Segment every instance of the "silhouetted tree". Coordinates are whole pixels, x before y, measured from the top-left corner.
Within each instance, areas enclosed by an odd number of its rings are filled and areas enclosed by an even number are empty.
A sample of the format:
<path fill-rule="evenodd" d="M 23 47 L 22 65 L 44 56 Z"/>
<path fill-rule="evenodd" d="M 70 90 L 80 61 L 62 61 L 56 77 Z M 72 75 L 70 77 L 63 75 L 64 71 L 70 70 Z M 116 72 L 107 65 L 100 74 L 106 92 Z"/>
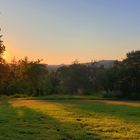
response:
<path fill-rule="evenodd" d="M 3 56 L 3 54 L 5 50 L 5 46 L 3 45 L 2 36 L 1 34 L 0 36 L 0 62 L 1 64 L 5 62 L 2 56 Z M 1 32 L 1 27 L 0 30 Z"/>
<path fill-rule="evenodd" d="M 121 85 L 121 89 L 125 94 L 125 96 L 136 98 L 140 98 L 140 51 L 133 51 L 129 53 L 127 53 L 127 58 L 123 60 L 122 64 L 123 64 L 122 70 L 123 76 L 122 74 Z"/>
<path fill-rule="evenodd" d="M 72 94 L 81 94 L 88 93 L 90 90 L 92 86 L 92 82 L 89 79 L 89 74 L 88 69 L 86 65 L 78 64 L 79 63 L 75 63 L 69 66 L 64 66 L 57 70 L 59 71 L 57 71 L 60 81 L 60 85 L 63 90 L 63 91 L 68 92 Z"/>

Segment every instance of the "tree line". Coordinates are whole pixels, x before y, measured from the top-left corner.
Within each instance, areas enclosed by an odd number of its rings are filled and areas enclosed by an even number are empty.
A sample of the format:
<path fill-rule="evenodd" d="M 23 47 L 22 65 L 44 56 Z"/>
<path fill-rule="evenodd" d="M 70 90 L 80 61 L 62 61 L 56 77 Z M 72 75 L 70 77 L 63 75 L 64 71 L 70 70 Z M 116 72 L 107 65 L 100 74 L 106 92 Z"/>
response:
<path fill-rule="evenodd" d="M 89 95 L 98 94 L 105 97 L 116 98 L 121 98 L 140 99 L 140 51 L 138 50 L 127 53 L 126 58 L 121 61 L 116 61 L 112 67 L 106 68 L 102 65 L 97 67 L 97 62 L 93 62 L 88 65 L 80 64 L 77 61 L 70 65 L 66 65 L 62 66 L 55 71 L 49 71 L 45 64 L 41 64 L 40 60 L 35 61 L 31 61 L 26 57 L 20 60 L 13 59 L 11 63 L 7 63 L 3 58 L 3 54 L 5 50 L 2 39 L 2 35 L 0 35 L 0 95 L 15 95 L 15 94 L 31 96 L 42 96 L 54 94 L 59 94 L 82 95 Z"/>

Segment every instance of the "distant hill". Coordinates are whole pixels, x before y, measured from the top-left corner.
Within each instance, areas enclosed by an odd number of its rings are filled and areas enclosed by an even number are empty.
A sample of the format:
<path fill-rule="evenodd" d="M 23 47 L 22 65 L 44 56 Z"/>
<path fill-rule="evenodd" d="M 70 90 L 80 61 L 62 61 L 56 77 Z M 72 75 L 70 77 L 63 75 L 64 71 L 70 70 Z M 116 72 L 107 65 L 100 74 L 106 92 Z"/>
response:
<path fill-rule="evenodd" d="M 97 67 L 102 66 L 106 67 L 104 68 L 109 68 L 113 66 L 116 60 L 103 60 L 99 61 L 96 63 Z M 49 65 L 45 64 L 49 71 L 55 71 L 59 68 L 66 65 L 63 64 L 59 65 Z M 93 62 L 89 62 L 87 63 L 82 63 L 80 64 L 87 65 L 91 65 L 92 63 Z"/>
<path fill-rule="evenodd" d="M 100 66 L 101 65 L 102 65 L 106 68 L 108 68 L 113 67 L 113 66 L 116 61 L 117 60 L 103 60 L 98 62 Z"/>
<path fill-rule="evenodd" d="M 104 66 L 106 68 L 114 67 L 113 66 L 116 60 L 100 60 L 102 61 L 97 61 L 96 64 L 97 67 L 102 66 Z M 91 65 L 93 63 L 91 62 L 87 63 L 84 64 L 88 65 Z"/>
<path fill-rule="evenodd" d="M 46 64 L 47 69 L 50 71 L 55 71 L 59 68 L 63 66 L 64 66 L 64 64 L 58 65 L 50 65 Z"/>

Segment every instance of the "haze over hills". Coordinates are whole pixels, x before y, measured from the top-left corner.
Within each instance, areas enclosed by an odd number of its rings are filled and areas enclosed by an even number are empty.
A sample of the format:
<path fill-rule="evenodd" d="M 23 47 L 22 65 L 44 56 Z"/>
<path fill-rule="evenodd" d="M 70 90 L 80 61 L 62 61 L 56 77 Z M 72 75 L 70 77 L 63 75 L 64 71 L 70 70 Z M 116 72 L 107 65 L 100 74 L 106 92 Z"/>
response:
<path fill-rule="evenodd" d="M 116 60 L 99 60 L 101 61 L 97 61 L 96 64 L 97 67 L 102 66 L 106 67 L 104 68 L 109 68 L 113 66 Z M 46 64 L 47 67 L 51 72 L 52 70 L 55 71 L 59 68 L 63 66 L 65 66 L 65 64 L 55 65 L 50 65 Z M 85 65 L 90 65 L 94 62 L 89 62 L 85 63 L 79 63 Z"/>

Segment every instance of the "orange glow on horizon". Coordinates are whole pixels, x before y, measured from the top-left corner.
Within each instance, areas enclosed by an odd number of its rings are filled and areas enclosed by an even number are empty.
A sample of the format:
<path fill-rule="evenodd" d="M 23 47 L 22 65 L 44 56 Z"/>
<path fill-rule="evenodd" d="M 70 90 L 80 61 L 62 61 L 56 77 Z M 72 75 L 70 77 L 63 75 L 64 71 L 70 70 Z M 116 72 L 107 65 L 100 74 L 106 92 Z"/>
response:
<path fill-rule="evenodd" d="M 87 55 L 87 53 L 83 53 L 82 55 L 78 53 L 73 56 L 71 53 L 68 55 L 63 53 L 59 54 L 54 52 L 52 53 L 46 53 L 45 55 L 40 53 L 36 51 L 32 52 L 32 50 L 24 50 L 22 47 L 22 51 L 20 48 L 16 47 L 15 48 L 11 46 L 16 46 L 16 44 L 21 44 L 21 42 L 16 41 L 18 42 L 12 41 L 15 39 L 11 40 L 5 41 L 6 51 L 5 51 L 3 56 L 5 60 L 6 60 L 9 64 L 14 57 L 17 60 L 22 59 L 27 56 L 29 59 L 30 60 L 34 60 L 34 61 L 38 59 L 42 60 L 44 60 L 40 62 L 43 63 L 53 65 L 67 64 L 71 64 L 76 60 L 78 60 L 79 63 L 85 63 L 94 61 L 105 60 L 113 60 L 115 59 L 113 55 L 114 54 L 110 55 L 110 53 L 100 53 L 102 52 L 93 53 L 93 55 Z M 116 56 L 116 59 L 121 60 L 122 60 L 123 57 L 124 59 L 124 55 L 121 54 L 121 52 L 119 56 Z"/>
<path fill-rule="evenodd" d="M 81 57 L 80 56 L 76 58 L 77 57 L 63 56 L 65 55 L 61 56 L 56 56 L 53 54 L 47 55 L 46 53 L 46 56 L 40 56 L 36 54 L 31 54 L 31 56 L 28 52 L 28 56 L 25 52 L 25 55 L 24 52 L 20 51 L 22 52 L 14 51 L 14 54 L 12 50 L 10 53 L 10 50 L 6 50 L 3 56 L 3 57 L 6 61 L 6 62 L 10 63 L 13 58 L 15 58 L 17 60 L 22 59 L 27 56 L 32 62 L 32 60 L 34 61 L 38 59 L 42 60 L 41 63 L 44 63 L 52 65 L 67 64 L 71 64 L 76 60 L 78 60 L 79 63 L 85 63 L 94 61 L 105 60 L 114 60 L 113 57 L 109 56 L 111 57 L 103 56 L 102 57 L 99 55 L 91 58 Z M 120 56 L 119 58 L 118 56 L 118 60 L 121 60 Z"/>
<path fill-rule="evenodd" d="M 9 61 L 9 53 L 6 51 L 5 50 L 3 57 L 8 63 Z"/>

